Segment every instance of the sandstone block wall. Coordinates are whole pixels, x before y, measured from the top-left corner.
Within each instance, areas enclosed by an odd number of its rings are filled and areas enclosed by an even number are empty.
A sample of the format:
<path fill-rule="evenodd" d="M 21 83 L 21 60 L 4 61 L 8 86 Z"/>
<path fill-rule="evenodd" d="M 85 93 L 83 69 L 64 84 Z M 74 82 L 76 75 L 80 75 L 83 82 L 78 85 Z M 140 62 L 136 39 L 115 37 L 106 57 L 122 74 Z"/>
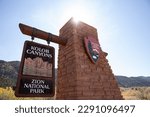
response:
<path fill-rule="evenodd" d="M 72 20 L 74 19 L 70 19 L 60 30 L 60 36 L 68 39 L 66 46 L 62 46 L 62 45 L 59 46 L 58 67 L 58 75 L 57 84 L 56 99 L 123 99 L 119 88 L 113 73 L 106 58 L 107 54 L 101 50 L 100 53 L 100 58 L 95 65 L 90 60 L 86 52 L 84 42 L 84 37 L 89 35 L 97 39 L 98 39 L 97 30 L 93 27 L 86 24 L 82 22 L 78 22 L 77 24 Z"/>

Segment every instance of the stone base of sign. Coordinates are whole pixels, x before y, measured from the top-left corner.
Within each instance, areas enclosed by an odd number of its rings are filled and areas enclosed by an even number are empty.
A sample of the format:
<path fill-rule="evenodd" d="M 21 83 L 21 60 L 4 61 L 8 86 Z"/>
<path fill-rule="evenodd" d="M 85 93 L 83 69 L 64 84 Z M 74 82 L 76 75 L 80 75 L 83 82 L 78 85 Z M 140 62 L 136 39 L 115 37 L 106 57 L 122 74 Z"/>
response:
<path fill-rule="evenodd" d="M 121 95 L 121 93 L 114 75 L 110 67 L 107 58 L 106 60 L 107 53 L 103 52 L 100 48 L 100 58 L 96 63 L 96 64 L 92 63 L 87 54 L 86 51 L 84 43 L 84 37 L 87 36 L 91 36 L 94 38 L 98 39 L 97 30 L 93 27 L 86 24 L 82 22 L 75 23 L 71 18 L 60 30 L 60 36 L 68 39 L 66 46 L 59 45 L 58 67 L 58 75 L 57 84 L 56 99 L 88 99 L 86 100 L 92 99 L 107 100 L 120 99 L 124 99 Z"/>

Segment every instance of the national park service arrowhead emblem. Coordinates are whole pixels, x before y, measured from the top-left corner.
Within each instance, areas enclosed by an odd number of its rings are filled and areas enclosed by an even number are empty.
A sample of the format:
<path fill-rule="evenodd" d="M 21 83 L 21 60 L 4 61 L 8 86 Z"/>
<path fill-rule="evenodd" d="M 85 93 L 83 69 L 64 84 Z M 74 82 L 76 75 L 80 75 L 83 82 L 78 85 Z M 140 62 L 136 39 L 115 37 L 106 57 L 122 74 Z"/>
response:
<path fill-rule="evenodd" d="M 98 40 L 90 36 L 86 37 L 85 36 L 84 41 L 85 47 L 88 55 L 90 59 L 93 63 L 96 63 L 100 57 L 100 46 Z"/>

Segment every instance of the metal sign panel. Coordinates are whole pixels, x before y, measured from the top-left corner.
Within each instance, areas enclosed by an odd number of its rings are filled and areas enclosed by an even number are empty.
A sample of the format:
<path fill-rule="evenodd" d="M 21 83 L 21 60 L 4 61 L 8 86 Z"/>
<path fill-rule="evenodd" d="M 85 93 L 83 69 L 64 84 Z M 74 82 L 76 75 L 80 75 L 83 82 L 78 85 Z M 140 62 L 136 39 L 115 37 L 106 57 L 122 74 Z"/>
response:
<path fill-rule="evenodd" d="M 100 57 L 100 46 L 98 40 L 90 36 L 86 37 L 85 36 L 84 41 L 86 50 L 88 55 L 90 59 L 93 63 L 96 63 Z"/>
<path fill-rule="evenodd" d="M 55 83 L 55 68 L 54 64 L 55 58 L 55 51 L 53 47 L 44 45 L 37 43 L 29 41 L 26 41 L 24 45 L 24 48 L 22 56 L 21 65 L 20 65 L 18 77 L 16 90 L 15 95 L 18 97 L 49 97 L 54 95 Z"/>

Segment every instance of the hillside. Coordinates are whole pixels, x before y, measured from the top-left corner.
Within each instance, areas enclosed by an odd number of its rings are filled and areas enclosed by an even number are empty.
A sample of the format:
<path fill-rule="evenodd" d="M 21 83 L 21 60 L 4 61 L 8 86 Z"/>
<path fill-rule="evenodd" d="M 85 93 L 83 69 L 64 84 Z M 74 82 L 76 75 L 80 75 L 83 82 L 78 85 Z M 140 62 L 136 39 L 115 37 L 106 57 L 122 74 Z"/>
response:
<path fill-rule="evenodd" d="M 0 61 L 0 87 L 13 86 L 17 85 L 16 84 L 16 81 L 18 73 L 19 66 L 20 62 L 18 61 L 12 61 L 8 62 L 1 60 Z"/>
<path fill-rule="evenodd" d="M 18 61 L 12 61 L 8 62 L 1 60 L 0 61 L 0 87 L 15 86 L 16 84 L 17 77 L 18 73 L 19 67 L 20 62 Z M 150 77 L 145 77 L 141 76 L 137 77 L 132 77 L 120 76 L 116 76 L 116 78 L 119 84 L 119 86 L 124 87 L 139 87 L 150 86 Z M 56 76 L 57 78 L 57 69 L 55 70 Z"/>
<path fill-rule="evenodd" d="M 137 77 L 132 77 L 120 76 L 116 76 L 116 78 L 120 86 L 125 87 L 141 87 L 150 86 L 150 77 L 145 77 L 141 76 Z"/>
<path fill-rule="evenodd" d="M 0 78 L 7 78 L 16 79 L 18 72 L 20 62 L 18 61 L 12 61 L 8 62 L 1 60 L 0 61 Z"/>

